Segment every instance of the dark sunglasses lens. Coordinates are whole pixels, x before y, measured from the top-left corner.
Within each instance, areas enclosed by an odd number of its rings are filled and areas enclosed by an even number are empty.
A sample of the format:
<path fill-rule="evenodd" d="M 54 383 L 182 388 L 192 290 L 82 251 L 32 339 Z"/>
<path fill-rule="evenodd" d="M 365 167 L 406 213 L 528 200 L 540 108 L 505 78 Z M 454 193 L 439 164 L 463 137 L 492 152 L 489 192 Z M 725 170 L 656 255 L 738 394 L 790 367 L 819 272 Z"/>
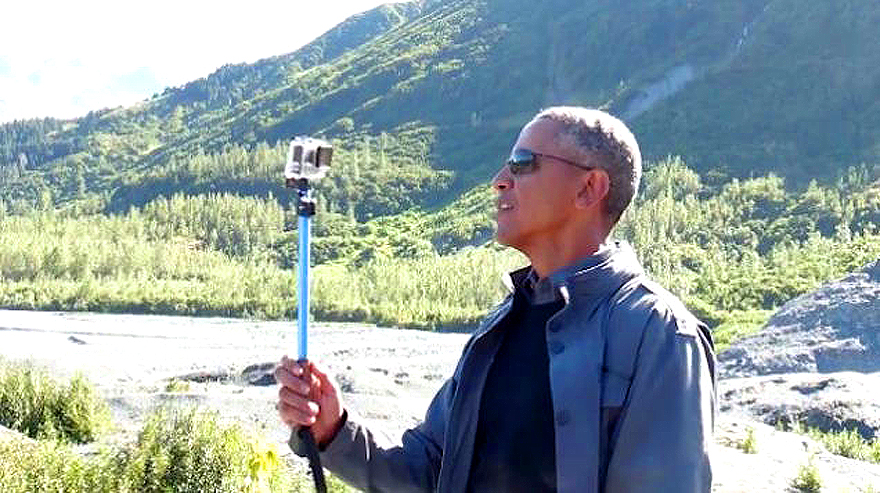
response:
<path fill-rule="evenodd" d="M 511 155 L 507 163 L 511 173 L 515 175 L 529 173 L 535 170 L 536 166 L 536 161 L 535 156 L 531 151 L 520 149 L 516 149 Z"/>

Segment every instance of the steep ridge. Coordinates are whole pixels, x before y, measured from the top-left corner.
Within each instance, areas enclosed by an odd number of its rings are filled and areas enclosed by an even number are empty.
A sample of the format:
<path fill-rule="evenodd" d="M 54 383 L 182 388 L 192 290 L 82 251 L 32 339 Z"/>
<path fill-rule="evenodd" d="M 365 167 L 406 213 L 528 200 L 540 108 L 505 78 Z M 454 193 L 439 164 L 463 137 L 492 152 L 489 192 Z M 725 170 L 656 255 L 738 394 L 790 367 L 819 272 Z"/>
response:
<path fill-rule="evenodd" d="M 447 200 L 490 177 L 521 123 L 538 108 L 553 104 L 577 104 L 605 108 L 626 118 L 634 127 L 649 159 L 678 153 L 697 171 L 744 177 L 773 171 L 800 185 L 813 178 L 832 182 L 846 166 L 878 160 L 880 69 L 877 50 L 880 7 L 864 1 L 798 3 L 792 0 L 694 2 L 689 0 L 534 2 L 507 0 L 433 0 L 383 6 L 351 18 L 298 51 L 250 64 L 226 66 L 205 78 L 166 91 L 130 108 L 97 111 L 71 122 L 35 121 L 0 126 L 0 167 L 7 191 L 17 184 L 31 183 L 19 194 L 37 196 L 40 186 L 56 186 L 61 169 L 83 168 L 89 190 L 109 194 L 126 173 L 130 182 L 154 167 L 200 152 L 215 153 L 234 145 L 249 148 L 306 133 L 322 135 L 349 146 L 365 137 L 418 135 L 425 147 L 425 165 L 457 173 Z"/>

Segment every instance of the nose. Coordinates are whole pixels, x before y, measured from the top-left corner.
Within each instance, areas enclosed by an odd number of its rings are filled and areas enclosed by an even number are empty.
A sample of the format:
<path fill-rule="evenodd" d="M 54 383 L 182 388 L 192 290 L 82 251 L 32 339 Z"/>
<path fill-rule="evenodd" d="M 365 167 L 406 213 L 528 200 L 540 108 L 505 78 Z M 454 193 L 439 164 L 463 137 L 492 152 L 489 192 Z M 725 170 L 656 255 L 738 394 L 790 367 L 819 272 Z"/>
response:
<path fill-rule="evenodd" d="M 512 186 L 513 180 L 507 165 L 503 165 L 493 178 L 492 184 L 493 188 L 496 192 L 500 192 L 508 189 Z"/>

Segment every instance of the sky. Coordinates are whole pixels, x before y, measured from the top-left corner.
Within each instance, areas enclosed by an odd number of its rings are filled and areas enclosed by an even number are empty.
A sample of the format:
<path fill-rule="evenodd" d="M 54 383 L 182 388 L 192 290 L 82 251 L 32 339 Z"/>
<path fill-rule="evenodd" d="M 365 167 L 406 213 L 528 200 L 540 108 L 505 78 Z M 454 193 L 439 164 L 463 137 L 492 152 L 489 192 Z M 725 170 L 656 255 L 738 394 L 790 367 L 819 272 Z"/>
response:
<path fill-rule="evenodd" d="M 228 2 L 196 0 L 153 0 L 149 2 L 134 2 L 123 0 L 31 0 L 6 2 L 3 8 L 3 25 L 0 29 L 0 122 L 39 117 L 74 118 L 98 109 L 133 104 L 163 90 L 206 76 L 224 64 L 249 62 L 294 51 L 353 14 L 399 0 L 307 0 Z"/>

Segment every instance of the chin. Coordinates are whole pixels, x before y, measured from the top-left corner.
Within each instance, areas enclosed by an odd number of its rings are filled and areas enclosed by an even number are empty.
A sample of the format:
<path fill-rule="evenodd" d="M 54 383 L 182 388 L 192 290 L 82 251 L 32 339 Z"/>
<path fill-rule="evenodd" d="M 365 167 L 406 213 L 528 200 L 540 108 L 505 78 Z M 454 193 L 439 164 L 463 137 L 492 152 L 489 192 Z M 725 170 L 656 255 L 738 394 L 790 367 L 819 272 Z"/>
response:
<path fill-rule="evenodd" d="M 495 234 L 495 241 L 500 244 L 502 245 L 509 246 L 507 235 L 506 235 L 504 230 L 496 227 Z"/>

